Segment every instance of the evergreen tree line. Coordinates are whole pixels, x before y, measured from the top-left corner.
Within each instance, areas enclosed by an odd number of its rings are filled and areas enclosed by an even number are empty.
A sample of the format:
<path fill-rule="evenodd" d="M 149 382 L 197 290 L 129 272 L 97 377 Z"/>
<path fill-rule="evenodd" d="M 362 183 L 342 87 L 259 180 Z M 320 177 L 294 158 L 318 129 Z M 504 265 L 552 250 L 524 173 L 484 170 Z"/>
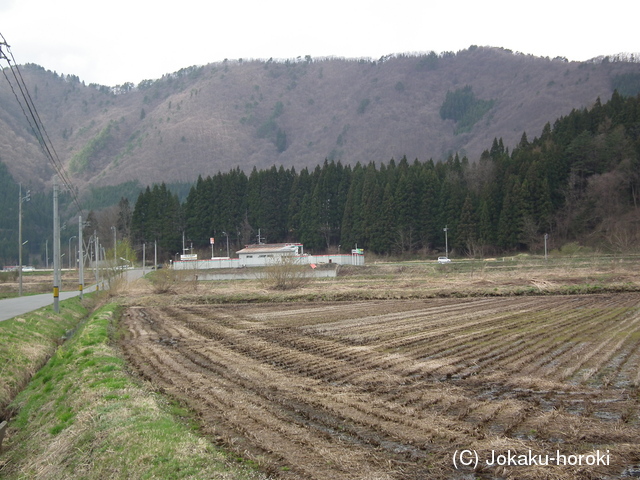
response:
<path fill-rule="evenodd" d="M 617 251 L 633 249 L 640 240 L 640 96 L 622 96 L 616 92 L 604 106 L 599 100 L 592 108 L 576 110 L 543 128 L 540 137 L 529 141 L 525 133 L 511 152 L 497 138 L 475 163 L 455 155 L 443 162 L 402 160 L 346 166 L 339 162 L 327 161 L 313 169 L 255 168 L 248 176 L 238 168 L 197 180 L 186 197 L 180 188 L 163 184 L 146 188 L 139 196 L 130 216 L 124 197 L 119 205 L 118 231 L 123 237 L 130 233 L 134 246 L 157 241 L 165 260 L 182 251 L 182 239 L 197 248 L 208 249 L 210 237 L 216 237 L 216 248 L 226 253 L 226 239 L 234 250 L 257 240 L 258 229 L 264 242 L 303 242 L 307 251 L 348 251 L 356 246 L 380 254 L 444 252 L 446 226 L 449 250 L 458 255 L 477 255 L 524 250 L 540 251 L 546 233 L 557 247 L 571 240 Z M 51 192 L 31 192 L 31 201 L 23 204 L 23 263 L 43 266 L 48 246 L 50 262 L 52 254 Z M 0 264 L 18 264 L 18 185 L 0 160 Z M 71 239 L 78 226 L 63 224 L 62 240 Z M 61 194 L 61 210 L 68 203 L 67 194 Z M 109 228 L 100 238 L 110 238 Z M 23 194 L 30 187 L 23 184 Z"/>
<path fill-rule="evenodd" d="M 591 109 L 575 110 L 551 124 L 544 125 L 541 136 L 529 141 L 525 132 L 512 152 L 497 138 L 476 163 L 452 154 L 445 162 L 400 160 L 351 166 L 328 160 L 314 169 L 275 168 L 252 171 L 248 176 L 238 168 L 197 180 L 183 204 L 164 184 L 148 187 L 138 198 L 133 212 L 131 229 L 135 242 L 158 242 L 167 257 L 181 251 L 183 233 L 189 244 L 201 248 L 208 247 L 211 236 L 221 245 L 228 238 L 234 248 L 255 242 L 258 231 L 265 242 L 302 242 L 309 251 L 349 251 L 356 246 L 380 254 L 445 251 L 445 227 L 449 249 L 459 255 L 479 255 L 498 252 L 540 249 L 545 234 L 550 234 L 557 246 L 566 241 L 590 242 L 606 248 L 629 248 L 640 238 L 637 225 L 640 184 L 640 97 L 623 97 L 616 92 L 604 106 L 599 99 Z"/>
<path fill-rule="evenodd" d="M 53 210 L 51 193 L 33 190 L 29 185 L 22 185 L 22 198 L 26 199 L 29 190 L 29 201 L 23 200 L 22 205 L 22 244 L 23 265 L 29 265 L 44 266 L 48 250 L 49 262 L 53 260 L 52 248 Z M 0 160 L 0 267 L 17 265 L 19 256 L 19 224 L 20 186 L 10 174 L 6 165 Z M 64 206 L 69 203 L 69 195 L 63 192 L 60 196 L 60 204 Z M 63 233 L 68 231 L 64 228 Z"/>

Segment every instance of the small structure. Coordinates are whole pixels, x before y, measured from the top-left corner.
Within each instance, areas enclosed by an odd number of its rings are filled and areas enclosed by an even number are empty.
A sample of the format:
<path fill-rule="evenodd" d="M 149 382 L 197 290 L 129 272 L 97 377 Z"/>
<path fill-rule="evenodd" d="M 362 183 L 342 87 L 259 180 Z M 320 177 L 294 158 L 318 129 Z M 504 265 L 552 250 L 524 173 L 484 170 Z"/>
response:
<path fill-rule="evenodd" d="M 238 254 L 240 266 L 264 266 L 274 262 L 283 257 L 299 256 L 303 256 L 303 245 L 298 243 L 286 243 L 282 244 L 258 244 L 248 245 L 244 248 L 236 252 Z"/>
<path fill-rule="evenodd" d="M 260 267 L 271 265 L 283 256 L 290 256 L 295 257 L 297 263 L 303 265 L 331 264 L 354 265 L 364 265 L 364 251 L 360 249 L 355 249 L 349 254 L 310 255 L 304 253 L 303 243 L 261 244 L 246 245 L 246 247 L 236 252 L 239 258 L 217 257 L 207 260 L 200 260 L 196 258 L 187 258 L 173 262 L 172 268 L 176 270 L 201 270 L 225 268 Z"/>

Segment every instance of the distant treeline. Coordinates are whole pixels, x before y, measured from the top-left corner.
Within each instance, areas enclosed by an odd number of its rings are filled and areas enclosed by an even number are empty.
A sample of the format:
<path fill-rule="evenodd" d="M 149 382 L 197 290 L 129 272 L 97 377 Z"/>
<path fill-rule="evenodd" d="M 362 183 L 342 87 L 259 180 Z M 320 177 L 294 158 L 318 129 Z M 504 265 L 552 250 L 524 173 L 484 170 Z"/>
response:
<path fill-rule="evenodd" d="M 22 210 L 23 264 L 44 267 L 48 259 L 51 266 L 53 257 L 52 237 L 53 233 L 53 221 L 52 192 L 37 190 L 25 183 L 22 187 L 23 199 Z M 19 256 L 18 246 L 19 186 L 10 174 L 6 165 L 0 160 L 0 270 L 5 265 L 17 265 Z M 131 181 L 115 186 L 93 187 L 82 196 L 81 205 L 89 211 L 98 211 L 114 207 L 120 200 L 125 199 L 133 203 L 144 189 L 137 181 Z M 61 243 L 62 253 L 69 255 L 68 246 L 76 244 L 69 241 L 77 239 L 77 212 L 71 204 L 71 198 L 68 192 L 61 191 L 59 197 L 61 221 Z M 173 183 L 168 186 L 183 202 L 194 183 Z M 87 225 L 85 242 L 95 229 L 99 229 L 97 217 L 93 214 L 87 219 L 85 210 L 85 221 L 90 220 L 92 225 Z M 104 238 L 110 238 L 110 224 L 105 229 Z M 125 233 L 124 226 L 119 235 Z M 25 201 L 29 191 L 29 201 Z M 62 263 L 67 264 L 66 256 Z"/>
<path fill-rule="evenodd" d="M 114 203 L 118 195 L 137 199 L 129 224 L 118 230 L 120 235 L 130 231 L 134 245 L 157 240 L 165 259 L 182 250 L 183 231 L 189 246 L 208 250 L 211 236 L 216 238 L 216 247 L 226 253 L 227 235 L 232 249 L 256 241 L 259 230 L 263 242 L 304 242 L 306 251 L 349 251 L 356 246 L 381 255 L 445 251 L 445 227 L 449 250 L 455 255 L 484 255 L 500 252 L 541 251 L 545 234 L 549 234 L 551 248 L 573 241 L 611 251 L 627 251 L 638 247 L 640 235 L 640 96 L 622 96 L 616 92 L 605 105 L 598 100 L 592 108 L 576 110 L 543 128 L 540 136 L 530 141 L 525 134 L 511 151 L 497 138 L 476 162 L 453 155 L 445 162 L 399 159 L 351 166 L 329 160 L 311 170 L 277 167 L 245 173 L 238 168 L 198 180 L 187 190 L 183 184 L 155 185 L 140 191 L 136 182 L 93 190 L 87 199 L 95 210 Z M 33 191 L 23 209 L 23 261 L 44 263 L 47 249 L 51 260 L 51 193 Z M 16 264 L 18 255 L 18 186 L 0 160 L 0 264 Z M 71 222 L 63 227 L 62 241 L 69 243 L 78 230 Z M 62 212 L 69 203 L 67 193 L 61 195 Z"/>
<path fill-rule="evenodd" d="M 445 251 L 445 229 L 448 247 L 458 255 L 472 255 L 540 249 L 546 233 L 557 246 L 570 241 L 577 241 L 612 250 L 630 249 L 638 239 L 640 180 L 640 96 L 626 98 L 616 92 L 604 106 L 599 99 L 591 109 L 575 110 L 553 123 L 545 125 L 540 136 L 530 141 L 524 132 L 518 145 L 511 151 L 497 138 L 475 163 L 456 155 L 443 162 L 402 159 L 351 166 L 328 160 L 313 170 L 275 167 L 265 170 L 255 169 L 247 176 L 240 168 L 198 180 L 182 204 L 165 184 L 149 187 L 139 195 L 132 217 L 131 229 L 134 242 L 158 242 L 167 257 L 181 251 L 183 235 L 195 247 L 208 247 L 211 236 L 238 246 L 254 242 L 259 229 L 263 242 L 303 242 L 307 251 L 349 250 L 355 246 L 380 254 L 400 254 L 421 251 Z"/>
<path fill-rule="evenodd" d="M 22 185 L 22 219 L 23 263 L 27 265 L 32 264 L 30 252 L 37 252 L 38 258 L 42 252 L 42 258 L 46 258 L 46 250 L 49 249 L 49 258 L 52 258 L 52 244 L 50 240 L 53 228 L 52 211 L 52 196 L 39 191 L 31 190 L 29 185 Z M 5 164 L 0 161 L 0 268 L 6 265 L 17 265 L 19 256 L 18 242 L 19 234 L 19 225 L 20 187 L 10 174 Z M 69 195 L 63 192 L 60 196 L 61 205 L 69 202 Z"/>

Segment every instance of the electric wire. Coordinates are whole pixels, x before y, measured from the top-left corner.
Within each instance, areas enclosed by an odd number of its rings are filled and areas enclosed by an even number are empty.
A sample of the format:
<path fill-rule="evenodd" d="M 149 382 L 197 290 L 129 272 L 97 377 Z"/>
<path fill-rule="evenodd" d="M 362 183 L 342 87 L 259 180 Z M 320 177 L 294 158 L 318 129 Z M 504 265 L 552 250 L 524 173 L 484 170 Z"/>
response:
<path fill-rule="evenodd" d="M 58 176 L 70 194 L 79 214 L 82 210 L 77 195 L 76 190 L 73 186 L 66 172 L 40 117 L 12 52 L 4 36 L 0 32 L 0 60 L 5 60 L 12 74 L 23 101 L 21 101 L 12 82 L 6 73 L 6 68 L 2 68 L 2 72 L 10 87 L 17 101 L 43 152 L 52 165 Z M 2 50 L 4 46 L 7 53 Z"/>
<path fill-rule="evenodd" d="M 7 49 L 12 58 L 10 60 L 5 54 L 3 57 L 8 63 L 16 83 L 29 112 L 28 115 L 18 97 L 12 84 L 3 69 L 3 72 L 5 77 L 10 84 L 12 90 L 24 114 L 46 157 L 49 159 L 61 180 L 71 194 L 74 202 L 80 211 L 81 210 L 75 192 L 69 180 L 43 124 L 27 88 L 18 66 L 9 48 Z M 3 37 L 4 44 L 9 47 L 6 42 Z M 14 66 L 10 65 L 13 60 Z"/>

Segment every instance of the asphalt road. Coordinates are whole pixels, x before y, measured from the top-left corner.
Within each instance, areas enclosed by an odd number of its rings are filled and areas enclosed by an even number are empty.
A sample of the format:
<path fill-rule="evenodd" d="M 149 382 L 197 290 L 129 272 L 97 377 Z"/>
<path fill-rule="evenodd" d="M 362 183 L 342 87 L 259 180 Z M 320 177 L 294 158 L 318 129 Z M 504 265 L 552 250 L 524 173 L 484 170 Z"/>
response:
<path fill-rule="evenodd" d="M 24 296 L 0 300 L 0 322 L 47 306 L 53 304 L 53 293 Z M 128 281 L 132 281 L 138 278 L 142 277 L 142 269 L 135 269 L 126 271 Z M 59 297 L 61 301 L 77 296 L 80 292 L 76 291 L 70 291 L 68 292 L 60 292 Z M 84 293 L 89 293 L 96 290 L 95 284 L 84 288 Z"/>

